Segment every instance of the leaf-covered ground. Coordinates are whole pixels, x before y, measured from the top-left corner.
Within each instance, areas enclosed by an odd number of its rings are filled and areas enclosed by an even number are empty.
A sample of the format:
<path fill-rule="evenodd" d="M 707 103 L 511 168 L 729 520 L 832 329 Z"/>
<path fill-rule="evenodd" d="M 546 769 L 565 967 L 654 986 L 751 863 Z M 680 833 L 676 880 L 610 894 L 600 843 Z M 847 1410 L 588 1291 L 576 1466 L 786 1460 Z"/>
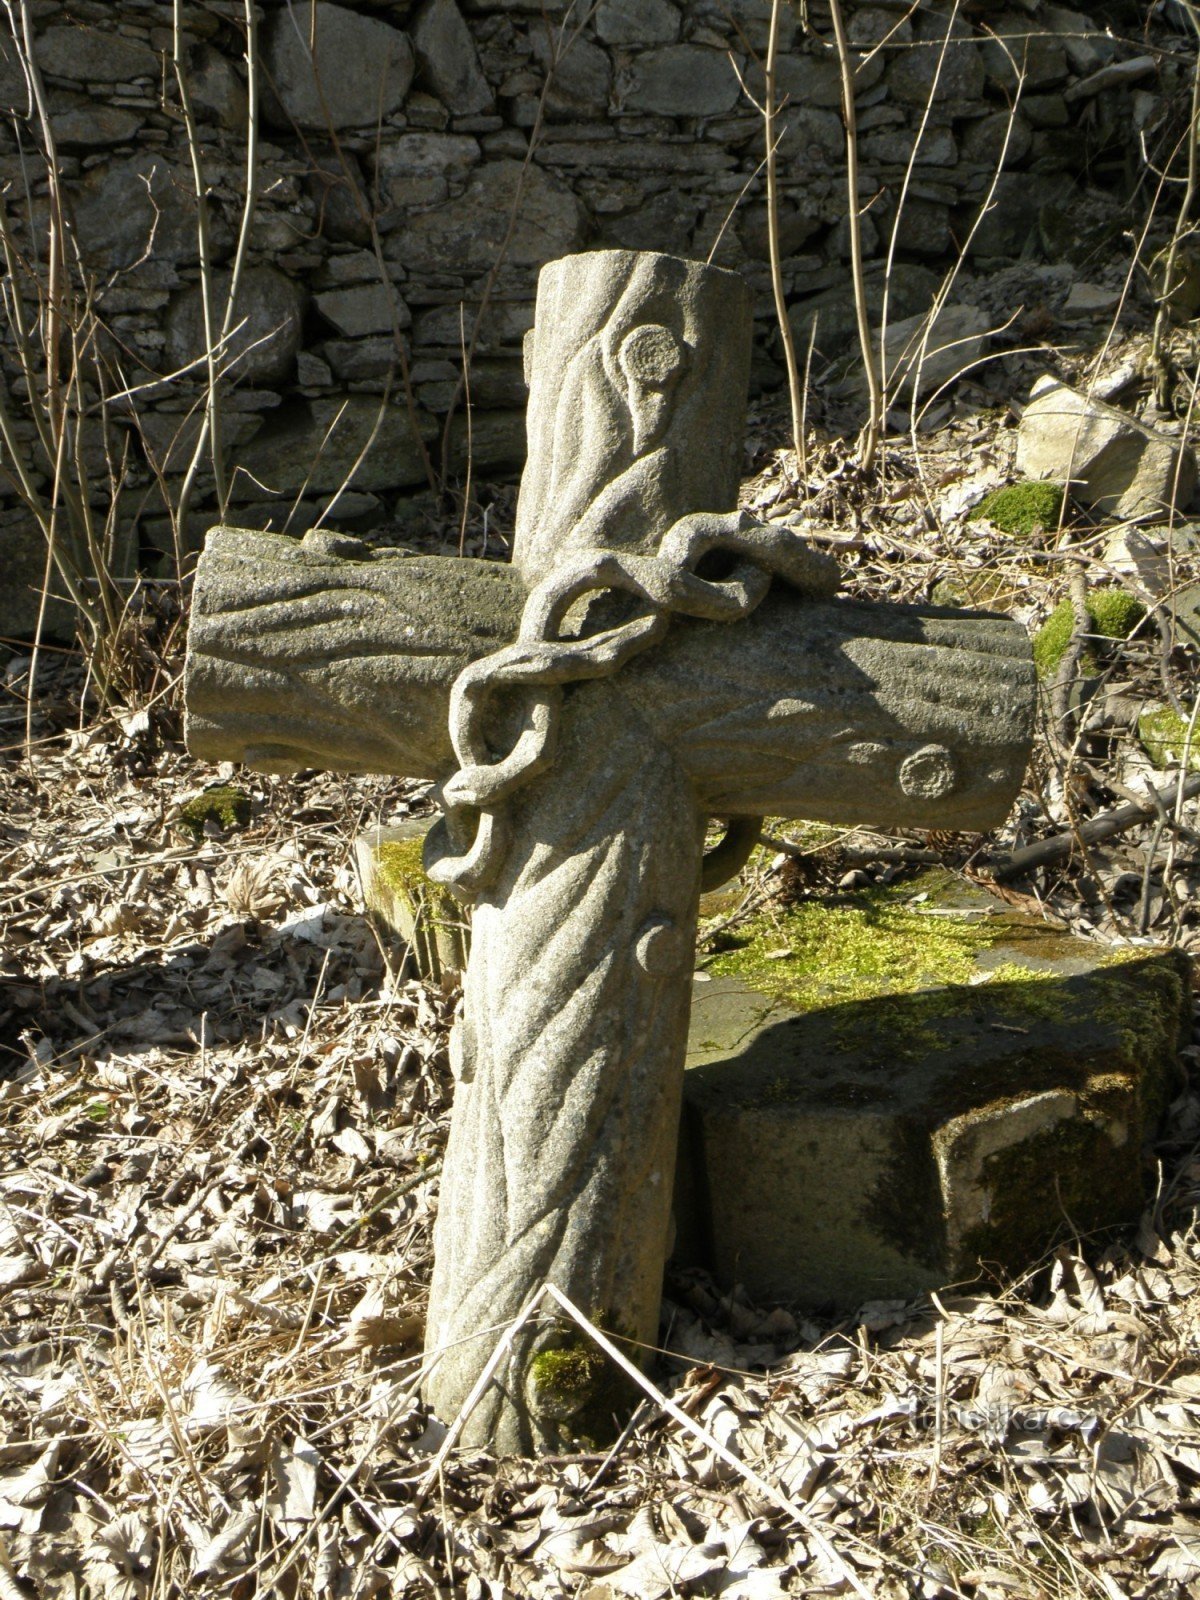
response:
<path fill-rule="evenodd" d="M 696 1274 L 670 1280 L 653 1380 L 709 1438 L 647 1399 L 614 1449 L 529 1463 L 451 1452 L 417 1392 L 432 1222 L 452 1088 L 444 1047 L 457 996 L 409 981 L 363 920 L 352 856 L 357 832 L 425 808 L 421 787 L 308 773 L 292 780 L 235 775 L 253 802 L 245 825 L 186 831 L 183 805 L 220 776 L 183 752 L 171 679 L 179 657 L 149 622 L 140 644 L 152 666 L 144 702 L 107 716 L 81 713 L 82 672 L 71 658 L 44 664 L 25 748 L 28 660 L 8 664 L 0 722 L 0 1597 L 419 1596 L 771 1600 L 775 1595 L 1184 1597 L 1200 1588 L 1200 1104 L 1195 1081 L 1172 1105 L 1137 1234 L 1072 1241 L 1018 1283 L 958 1289 L 916 1304 L 871 1304 L 835 1326 L 749 1303 Z M 1073 510 L 1067 527 L 1007 537 L 970 512 L 1008 474 L 1012 429 L 968 404 L 920 444 L 890 448 L 883 485 L 864 491 L 834 444 L 821 450 L 805 493 L 779 456 L 761 449 L 747 499 L 839 544 L 849 587 L 882 597 L 927 596 L 938 579 L 990 569 L 1015 591 L 1014 610 L 1034 627 L 1066 593 L 1063 546 L 1108 581 L 1104 529 Z M 973 865 L 1171 779 L 1124 725 L 1075 720 L 1070 743 L 1044 728 L 1028 792 L 995 840 L 846 837 L 812 871 L 811 893 L 903 873 L 906 851 Z M 1092 937 L 1197 942 L 1195 806 L 1149 820 L 1069 864 L 1020 879 L 1011 890 Z M 1128 699 L 1195 698 L 1195 656 L 1186 645 L 1164 653 L 1155 609 L 1105 661 L 1105 685 Z"/>

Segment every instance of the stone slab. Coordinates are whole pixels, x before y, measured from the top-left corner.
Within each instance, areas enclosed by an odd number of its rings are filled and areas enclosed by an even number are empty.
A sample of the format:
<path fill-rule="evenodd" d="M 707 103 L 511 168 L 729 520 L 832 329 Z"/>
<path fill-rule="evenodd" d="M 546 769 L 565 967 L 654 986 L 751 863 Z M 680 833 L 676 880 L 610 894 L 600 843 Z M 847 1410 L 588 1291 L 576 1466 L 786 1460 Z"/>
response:
<path fill-rule="evenodd" d="M 433 819 L 425 817 L 390 826 L 372 828 L 356 839 L 355 856 L 363 902 L 384 943 L 397 936 L 401 944 L 399 969 L 407 959 L 420 977 L 433 983 L 452 978 L 465 968 L 469 941 L 468 913 L 444 890 L 427 877 L 420 862 L 424 840 Z"/>
<path fill-rule="evenodd" d="M 1088 1231 L 1134 1220 L 1143 1203 L 1143 1144 L 1173 1086 L 1179 1029 L 1187 1023 L 1187 965 L 1171 952 L 1108 949 L 1055 933 L 976 888 L 943 880 L 879 900 L 857 894 L 753 932 L 763 958 L 754 982 L 731 971 L 698 974 L 694 984 L 675 1201 L 677 1262 L 709 1266 L 725 1286 L 743 1282 L 753 1298 L 841 1312 L 876 1298 L 908 1297 L 991 1271 L 1020 1275 L 1067 1229 Z M 441 982 L 465 964 L 469 936 L 460 922 L 447 931 L 424 911 L 427 881 L 415 845 L 431 822 L 424 818 L 362 836 L 356 848 L 365 899 L 378 928 L 412 951 L 420 975 Z M 796 932 L 810 921 L 832 962 L 822 965 Z M 717 959 L 728 968 L 739 964 L 737 947 Z"/>
<path fill-rule="evenodd" d="M 1049 932 L 1038 920 L 1013 914 L 981 891 L 965 890 L 910 908 L 855 898 L 820 908 L 822 954 L 804 945 L 803 918 L 771 922 L 695 984 L 676 1198 L 677 1260 L 708 1265 L 723 1284 L 743 1283 L 752 1297 L 841 1312 L 876 1298 L 907 1297 L 987 1273 L 1023 1273 L 1063 1234 L 1090 1232 L 1135 1220 L 1144 1201 L 1143 1147 L 1174 1087 L 1180 1030 L 1187 1020 L 1187 964 L 1173 952 L 1116 951 Z"/>
<path fill-rule="evenodd" d="M 1017 471 L 1026 477 L 1070 480 L 1072 496 L 1106 513 L 1124 519 L 1161 518 L 1191 502 L 1198 471 L 1193 450 L 1177 437 L 1154 430 L 1116 407 L 1088 397 L 1046 374 L 1035 383 L 1019 427 L 1016 460 Z"/>

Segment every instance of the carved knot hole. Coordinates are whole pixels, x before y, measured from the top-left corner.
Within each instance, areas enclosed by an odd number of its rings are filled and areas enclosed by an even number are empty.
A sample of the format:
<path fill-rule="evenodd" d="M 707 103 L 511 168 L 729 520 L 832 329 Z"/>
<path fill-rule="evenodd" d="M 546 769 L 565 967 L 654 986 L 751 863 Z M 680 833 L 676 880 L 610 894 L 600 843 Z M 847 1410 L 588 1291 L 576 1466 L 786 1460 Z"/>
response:
<path fill-rule="evenodd" d="M 899 784 L 903 793 L 911 798 L 938 799 L 950 793 L 956 783 L 956 773 L 951 753 L 943 745 L 931 744 L 922 747 L 907 757 L 899 768 Z"/>
<path fill-rule="evenodd" d="M 619 360 L 623 373 L 631 385 L 659 390 L 668 388 L 676 381 L 683 369 L 686 359 L 686 348 L 670 329 L 660 324 L 646 324 L 635 328 L 626 336 L 620 347 Z"/>
<path fill-rule="evenodd" d="M 682 970 L 686 953 L 682 933 L 673 920 L 663 914 L 656 914 L 647 920 L 638 934 L 635 949 L 636 958 L 641 968 L 648 976 L 656 978 L 669 976 Z"/>

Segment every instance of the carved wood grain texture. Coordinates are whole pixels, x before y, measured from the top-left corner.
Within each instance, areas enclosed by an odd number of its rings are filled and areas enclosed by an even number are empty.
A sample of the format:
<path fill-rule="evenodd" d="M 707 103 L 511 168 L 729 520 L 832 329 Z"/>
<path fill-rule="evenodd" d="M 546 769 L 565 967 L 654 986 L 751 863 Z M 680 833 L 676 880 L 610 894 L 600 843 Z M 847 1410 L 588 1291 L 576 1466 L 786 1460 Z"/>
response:
<path fill-rule="evenodd" d="M 473 912 L 471 967 L 464 999 L 454 1117 L 441 1186 L 426 1350 L 443 1352 L 426 1392 L 438 1415 L 453 1418 L 496 1342 L 498 1324 L 515 1316 L 531 1287 L 549 1278 L 615 1333 L 654 1342 L 668 1226 L 693 957 L 703 821 L 685 773 L 610 685 L 596 682 L 568 696 L 559 759 L 515 805 L 505 875 Z M 506 1452 L 555 1447 L 560 1420 L 538 1414 L 527 1390 L 528 1363 L 539 1342 L 557 1342 L 559 1329 L 521 1339 L 466 1429 L 466 1439 Z"/>

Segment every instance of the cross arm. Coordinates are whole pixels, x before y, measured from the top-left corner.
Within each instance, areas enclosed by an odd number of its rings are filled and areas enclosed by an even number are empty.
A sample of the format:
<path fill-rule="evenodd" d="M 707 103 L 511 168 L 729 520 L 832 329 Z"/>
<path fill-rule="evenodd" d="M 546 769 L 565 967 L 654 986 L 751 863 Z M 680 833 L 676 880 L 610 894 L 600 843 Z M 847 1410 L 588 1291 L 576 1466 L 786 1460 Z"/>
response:
<path fill-rule="evenodd" d="M 236 528 L 216 528 L 210 534 L 196 570 L 185 677 L 186 735 L 191 753 L 209 761 L 236 760 L 267 771 L 294 771 L 307 767 L 442 779 L 456 770 L 447 717 L 451 686 L 466 663 L 513 640 L 526 591 L 514 568 L 496 563 L 378 552 L 354 538 L 311 532 L 302 540 Z"/>
<path fill-rule="evenodd" d="M 624 665 L 613 683 L 693 779 L 702 808 L 716 815 L 793 815 L 815 820 L 983 830 L 1001 821 L 1020 785 L 1028 755 L 1036 689 L 1026 630 L 1007 618 L 938 608 L 809 599 L 778 583 L 750 616 L 734 624 L 676 618 L 662 642 Z M 192 753 L 208 760 L 240 760 L 269 771 L 309 766 L 445 779 L 458 767 L 448 730 L 451 688 L 465 665 L 515 640 L 527 589 L 516 570 L 504 564 L 373 551 L 358 540 L 312 533 L 302 541 L 232 528 L 212 532 L 197 569 L 186 678 L 187 736 Z"/>

